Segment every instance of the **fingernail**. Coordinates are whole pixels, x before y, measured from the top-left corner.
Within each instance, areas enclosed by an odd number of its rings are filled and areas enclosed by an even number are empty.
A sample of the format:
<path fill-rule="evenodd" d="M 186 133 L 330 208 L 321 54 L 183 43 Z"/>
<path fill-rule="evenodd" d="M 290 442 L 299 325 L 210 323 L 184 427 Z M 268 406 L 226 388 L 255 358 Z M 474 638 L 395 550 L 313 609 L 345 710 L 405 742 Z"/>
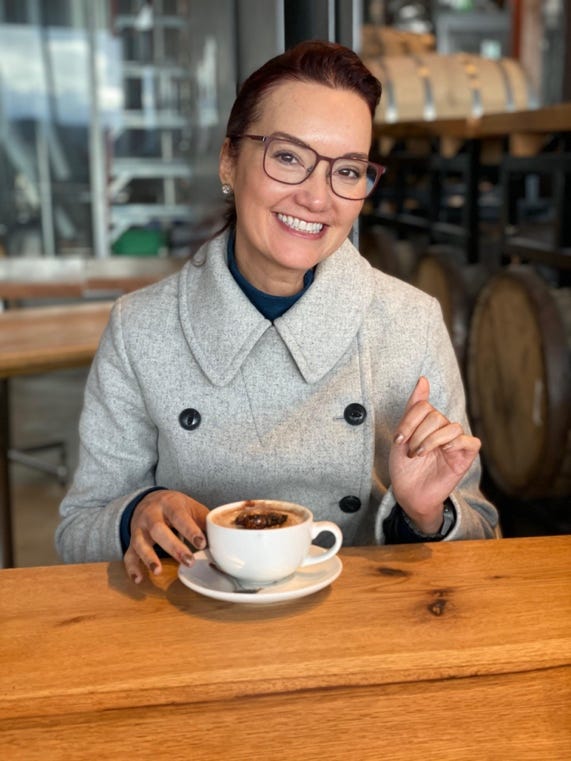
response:
<path fill-rule="evenodd" d="M 415 456 L 422 456 L 425 452 L 425 448 L 422 446 L 418 448 L 415 453 Z"/>
<path fill-rule="evenodd" d="M 200 549 L 206 545 L 206 541 L 204 536 L 202 535 L 196 535 L 193 539 L 192 541 L 194 546 Z"/>
<path fill-rule="evenodd" d="M 453 448 L 453 444 L 451 442 L 446 444 L 441 447 L 444 450 L 449 450 Z"/>
<path fill-rule="evenodd" d="M 134 573 L 130 575 L 131 580 L 136 584 L 137 584 L 141 581 L 141 577 L 138 575 Z"/>
<path fill-rule="evenodd" d="M 192 555 L 190 554 L 185 554 L 181 556 L 181 560 L 182 564 L 183 564 L 190 567 L 194 564 L 194 559 Z"/>
<path fill-rule="evenodd" d="M 154 562 L 151 562 L 149 566 L 150 569 L 153 574 L 156 574 L 159 568 L 159 567 L 158 563 Z"/>
<path fill-rule="evenodd" d="M 401 444 L 404 440 L 405 437 L 404 436 L 402 433 L 398 433 L 394 438 L 394 443 L 399 444 Z"/>

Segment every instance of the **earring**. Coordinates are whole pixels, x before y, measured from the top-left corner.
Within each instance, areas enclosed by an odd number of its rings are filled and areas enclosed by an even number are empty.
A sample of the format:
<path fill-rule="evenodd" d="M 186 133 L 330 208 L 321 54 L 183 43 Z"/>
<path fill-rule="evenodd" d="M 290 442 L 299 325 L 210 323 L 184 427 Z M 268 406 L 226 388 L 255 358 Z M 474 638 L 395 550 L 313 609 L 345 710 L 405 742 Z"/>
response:
<path fill-rule="evenodd" d="M 225 183 L 221 185 L 221 190 L 223 195 L 228 196 L 232 193 L 232 188 L 229 184 Z"/>

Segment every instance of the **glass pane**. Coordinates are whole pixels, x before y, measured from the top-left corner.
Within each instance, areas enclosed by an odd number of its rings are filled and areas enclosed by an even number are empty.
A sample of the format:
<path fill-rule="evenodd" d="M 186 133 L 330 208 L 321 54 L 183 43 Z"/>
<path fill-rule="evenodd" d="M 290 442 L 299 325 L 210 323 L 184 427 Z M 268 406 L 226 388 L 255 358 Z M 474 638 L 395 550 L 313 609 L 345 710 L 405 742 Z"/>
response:
<path fill-rule="evenodd" d="M 0 239 L 0 255 L 107 255 L 118 248 L 125 250 L 123 235 L 147 229 L 167 241 L 177 232 L 170 253 L 187 253 L 208 235 L 223 206 L 217 174 L 217 161 L 227 116 L 236 90 L 234 6 L 233 0 L 210 0 L 206 4 L 180 0 L 112 0 L 93 3 L 76 0 L 54 0 L 49 3 L 0 0 Z"/>
<path fill-rule="evenodd" d="M 5 245 L 10 255 L 21 255 L 27 253 L 84 253 L 91 248 L 91 227 L 89 203 L 89 171 L 88 139 L 90 111 L 89 95 L 86 87 L 88 54 L 85 30 L 71 27 L 42 27 L 32 24 L 0 24 L 0 123 L 0 155 L 4 170 L 0 190 L 1 217 L 5 225 Z"/>

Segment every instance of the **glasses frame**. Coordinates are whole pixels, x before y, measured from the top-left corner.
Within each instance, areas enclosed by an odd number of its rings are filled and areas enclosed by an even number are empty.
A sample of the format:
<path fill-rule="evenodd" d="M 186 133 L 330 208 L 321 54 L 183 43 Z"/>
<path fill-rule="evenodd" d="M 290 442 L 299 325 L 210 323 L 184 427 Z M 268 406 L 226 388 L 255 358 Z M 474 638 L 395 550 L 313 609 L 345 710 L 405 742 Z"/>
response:
<path fill-rule="evenodd" d="M 336 191 L 333 186 L 332 179 L 332 172 L 334 163 L 344 158 L 350 157 L 339 156 L 334 158 L 326 156 L 320 154 L 307 144 L 288 135 L 283 136 L 278 134 L 264 135 L 258 135 L 245 133 L 241 135 L 233 135 L 229 136 L 231 140 L 236 140 L 247 138 L 264 144 L 263 167 L 265 174 L 271 179 L 282 184 L 294 186 L 300 185 L 310 177 L 320 162 L 325 160 L 329 165 L 329 185 L 333 193 L 344 200 L 357 201 L 365 200 L 370 197 L 377 186 L 380 179 L 387 170 L 386 166 L 373 162 L 368 159 L 354 159 L 365 163 L 375 168 L 376 172 L 376 176 L 372 186 L 365 196 L 357 198 L 344 196 Z M 283 180 L 279 180 L 269 174 L 265 166 L 267 151 L 273 140 L 280 140 L 292 143 L 299 146 L 312 151 L 316 158 L 315 164 L 303 179 L 296 182 L 290 182 Z"/>

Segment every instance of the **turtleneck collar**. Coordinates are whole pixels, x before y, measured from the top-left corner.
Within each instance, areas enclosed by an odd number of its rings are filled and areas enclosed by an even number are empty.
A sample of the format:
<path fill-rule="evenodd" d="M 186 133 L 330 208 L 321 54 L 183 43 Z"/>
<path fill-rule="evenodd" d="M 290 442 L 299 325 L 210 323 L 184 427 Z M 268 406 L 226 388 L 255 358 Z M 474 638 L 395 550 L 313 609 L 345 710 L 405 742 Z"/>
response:
<path fill-rule="evenodd" d="M 288 296 L 276 296 L 259 290 L 246 279 L 239 270 L 235 258 L 235 231 L 231 231 L 228 238 L 227 250 L 228 266 L 235 280 L 253 305 L 258 309 L 265 318 L 273 321 L 280 317 L 296 303 L 312 284 L 314 277 L 313 269 L 307 271 L 304 276 L 302 289 L 295 294 Z"/>

